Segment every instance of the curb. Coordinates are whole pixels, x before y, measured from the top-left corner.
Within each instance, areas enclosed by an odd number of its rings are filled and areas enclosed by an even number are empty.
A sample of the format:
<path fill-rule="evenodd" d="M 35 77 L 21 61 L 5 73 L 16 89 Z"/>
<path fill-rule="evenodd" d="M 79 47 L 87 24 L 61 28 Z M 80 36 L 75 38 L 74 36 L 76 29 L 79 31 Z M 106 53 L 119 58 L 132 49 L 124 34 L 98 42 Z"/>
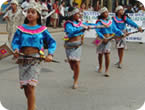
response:
<path fill-rule="evenodd" d="M 2 34 L 8 34 L 8 32 L 0 32 L 0 34 L 4 35 Z"/>

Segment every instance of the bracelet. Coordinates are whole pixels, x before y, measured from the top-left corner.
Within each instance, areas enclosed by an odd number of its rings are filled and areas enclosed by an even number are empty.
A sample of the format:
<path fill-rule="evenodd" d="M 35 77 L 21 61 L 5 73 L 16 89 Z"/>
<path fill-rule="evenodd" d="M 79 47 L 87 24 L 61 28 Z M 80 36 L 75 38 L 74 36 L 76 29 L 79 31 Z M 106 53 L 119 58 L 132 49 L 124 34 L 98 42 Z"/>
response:
<path fill-rule="evenodd" d="M 51 54 L 47 54 L 50 55 L 53 57 L 55 55 Z"/>

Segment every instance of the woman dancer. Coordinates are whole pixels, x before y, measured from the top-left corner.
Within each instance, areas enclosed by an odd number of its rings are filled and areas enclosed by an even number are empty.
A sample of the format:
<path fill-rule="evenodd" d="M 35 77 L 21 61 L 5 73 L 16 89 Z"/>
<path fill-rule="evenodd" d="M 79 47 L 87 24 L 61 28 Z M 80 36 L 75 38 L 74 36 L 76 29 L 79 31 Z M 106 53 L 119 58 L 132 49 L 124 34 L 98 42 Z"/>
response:
<path fill-rule="evenodd" d="M 27 12 L 27 16 L 23 25 L 19 26 L 14 36 L 12 43 L 12 47 L 14 51 L 14 57 L 18 58 L 19 70 L 19 77 L 21 88 L 25 89 L 24 90 L 25 95 L 27 99 L 28 110 L 35 110 L 35 86 L 37 85 L 38 81 L 38 76 L 40 72 L 40 60 L 33 58 L 36 57 L 40 57 L 40 51 L 43 47 L 43 40 L 47 41 L 48 47 L 48 56 L 46 56 L 45 61 L 48 62 L 52 61 L 54 52 L 56 48 L 56 43 L 55 41 L 50 34 L 45 26 L 41 26 L 41 14 L 40 16 L 41 11 L 41 7 L 38 6 L 41 6 L 34 2 L 32 2 L 31 4 L 30 2 Z M 19 56 L 20 54 L 24 54 L 24 56 Z"/>
<path fill-rule="evenodd" d="M 115 16 L 112 18 L 114 23 L 115 23 L 116 27 L 122 31 L 122 32 L 127 34 L 127 30 L 126 25 L 127 24 L 133 27 L 139 29 L 137 30 L 142 31 L 142 28 L 140 27 L 126 15 L 124 14 L 124 10 L 122 6 L 118 6 L 115 11 L 116 12 L 116 16 Z M 124 50 L 127 45 L 126 46 L 126 42 L 125 38 L 119 38 L 121 39 L 116 39 L 116 46 L 118 50 L 119 62 L 116 63 L 117 67 L 121 69 L 122 67 L 122 63 L 124 54 Z"/>
<path fill-rule="evenodd" d="M 98 11 L 100 12 L 100 16 L 98 18 L 97 25 L 102 25 L 106 26 L 106 28 L 96 29 L 96 31 L 99 37 L 103 39 L 104 39 L 102 44 L 97 47 L 98 58 L 99 62 L 99 67 L 98 72 L 102 72 L 103 54 L 104 56 L 105 54 L 105 75 L 103 76 L 108 77 L 110 76 L 109 71 L 110 58 L 111 46 L 111 42 L 107 39 L 105 38 L 109 37 L 114 36 L 115 33 L 118 36 L 124 36 L 123 32 L 118 29 L 112 21 L 108 19 L 108 10 L 106 7 L 102 8 Z"/>
<path fill-rule="evenodd" d="M 73 85 L 73 89 L 79 88 L 78 87 L 78 79 L 80 71 L 80 64 L 81 50 L 81 46 L 83 42 L 83 34 L 85 30 L 89 28 L 88 26 L 83 25 L 83 24 L 80 20 L 80 10 L 77 8 L 70 7 L 68 10 L 68 16 L 69 16 L 68 20 L 64 25 L 65 31 L 67 36 L 67 40 L 65 42 L 65 46 L 64 44 L 66 51 L 66 55 L 71 68 L 74 73 L 74 77 L 73 78 L 74 80 Z"/>

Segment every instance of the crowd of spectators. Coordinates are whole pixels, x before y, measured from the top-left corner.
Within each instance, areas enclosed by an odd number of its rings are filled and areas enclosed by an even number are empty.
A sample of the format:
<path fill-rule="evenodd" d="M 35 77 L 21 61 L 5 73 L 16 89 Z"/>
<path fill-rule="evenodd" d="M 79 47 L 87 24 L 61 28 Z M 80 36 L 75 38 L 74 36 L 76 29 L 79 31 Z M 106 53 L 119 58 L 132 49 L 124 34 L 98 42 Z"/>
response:
<path fill-rule="evenodd" d="M 51 0 L 33 0 L 36 2 L 40 4 L 42 8 L 42 17 L 44 17 L 42 24 L 48 26 L 46 27 L 50 26 L 54 28 L 58 27 L 62 27 L 62 25 L 64 21 L 65 20 L 66 20 L 68 8 L 72 6 L 71 5 L 70 4 L 66 4 L 66 2 L 62 0 L 61 1 L 59 0 L 55 0 L 55 2 L 53 3 L 51 3 Z M 124 5 L 125 13 L 145 13 L 145 9 L 143 5 L 139 3 L 136 3 L 134 6 L 130 5 Z M 93 4 L 89 4 L 88 6 L 84 3 L 82 3 L 79 7 L 79 4 L 74 2 L 72 4 L 73 7 L 79 8 L 82 14 L 84 10 L 85 11 L 97 11 L 101 8 L 99 4 L 98 3 L 94 6 L 91 5 Z M 25 13 L 25 11 L 29 5 L 30 0 L 24 0 L 20 3 L 20 7 Z M 12 0 L 8 0 L 10 1 Z"/>

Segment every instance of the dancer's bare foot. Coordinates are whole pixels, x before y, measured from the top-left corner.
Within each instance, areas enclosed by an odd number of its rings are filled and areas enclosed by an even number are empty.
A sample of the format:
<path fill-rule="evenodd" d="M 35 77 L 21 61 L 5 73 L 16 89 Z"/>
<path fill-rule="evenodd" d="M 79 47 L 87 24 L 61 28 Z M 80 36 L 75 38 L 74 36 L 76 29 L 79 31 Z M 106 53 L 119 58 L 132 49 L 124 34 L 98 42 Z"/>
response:
<path fill-rule="evenodd" d="M 99 68 L 98 71 L 98 73 L 102 73 L 102 68 Z"/>
<path fill-rule="evenodd" d="M 35 105 L 35 110 L 37 110 L 38 107 Z"/>
<path fill-rule="evenodd" d="M 122 64 L 118 64 L 117 68 L 122 69 Z"/>
<path fill-rule="evenodd" d="M 101 69 L 98 65 L 96 68 L 96 72 L 101 73 L 102 73 L 102 67 Z"/>
<path fill-rule="evenodd" d="M 77 89 L 79 87 L 78 84 L 79 83 L 74 83 L 72 87 L 72 89 Z"/>
<path fill-rule="evenodd" d="M 106 77 L 110 77 L 110 75 L 108 71 L 106 71 L 104 75 Z"/>
<path fill-rule="evenodd" d="M 69 62 L 68 59 L 64 59 L 64 62 L 67 63 Z"/>
<path fill-rule="evenodd" d="M 118 62 L 113 65 L 118 66 L 119 62 Z"/>
<path fill-rule="evenodd" d="M 104 74 L 105 77 L 110 77 L 110 75 L 108 74 Z"/>

